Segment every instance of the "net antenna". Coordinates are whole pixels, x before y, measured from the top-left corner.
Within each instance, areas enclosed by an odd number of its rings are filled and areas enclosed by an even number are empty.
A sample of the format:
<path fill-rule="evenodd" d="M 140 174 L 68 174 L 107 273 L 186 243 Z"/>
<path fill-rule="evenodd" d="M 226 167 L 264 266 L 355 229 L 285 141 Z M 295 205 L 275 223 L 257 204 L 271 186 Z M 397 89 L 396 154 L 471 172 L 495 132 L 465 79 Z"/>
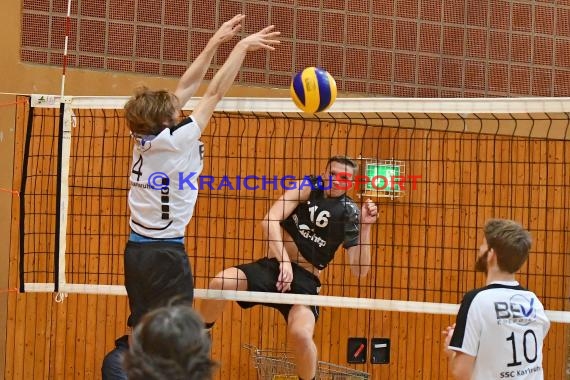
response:
<path fill-rule="evenodd" d="M 71 8 L 72 0 L 68 0 L 67 5 L 67 10 L 65 26 L 65 34 L 64 47 L 62 67 L 62 75 L 61 84 L 60 99 L 64 99 L 65 93 L 65 86 L 66 74 L 68 55 L 68 47 L 69 37 L 71 30 Z"/>
<path fill-rule="evenodd" d="M 300 114 L 290 99 L 226 98 L 220 102 L 209 126 L 202 137 L 207 150 L 203 174 L 210 176 L 214 189 L 203 188 L 187 233 L 190 257 L 195 273 L 197 298 L 208 298 L 454 315 L 463 293 L 481 283 L 473 269 L 473 256 L 466 251 L 479 245 L 475 237 L 488 217 L 502 217 L 517 220 L 537 234 L 548 232 L 549 239 L 537 238 L 532 258 L 520 277 L 544 302 L 552 321 L 570 323 L 568 299 L 570 264 L 562 221 L 570 217 L 570 181 L 566 171 L 565 154 L 570 136 L 570 98 L 467 99 L 404 99 L 378 98 L 338 99 L 328 112 L 316 115 Z M 21 169 L 28 177 L 23 195 L 27 199 L 20 213 L 27 221 L 21 230 L 22 291 L 125 295 L 122 263 L 124 246 L 129 235 L 127 201 L 132 144 L 122 110 L 129 97 L 65 97 L 34 94 L 29 101 L 34 113 L 27 138 L 29 165 Z M 222 269 L 252 260 L 263 254 L 265 241 L 259 228 L 264 212 L 285 190 L 279 184 L 288 185 L 287 175 L 306 176 L 309 164 L 322 169 L 332 154 L 361 157 L 363 171 L 372 177 L 392 174 L 423 175 L 414 192 L 408 185 L 405 195 L 376 194 L 382 215 L 373 229 L 372 248 L 376 253 L 371 271 L 366 278 L 353 280 L 345 264 L 335 259 L 323 273 L 327 294 L 319 296 L 207 290 L 209 281 Z M 258 176 L 257 191 L 236 187 L 236 180 Z M 200 99 L 191 99 L 184 111 L 193 110 Z M 538 177 L 536 172 L 548 172 L 552 177 Z M 221 185 L 223 180 L 232 182 L 233 188 Z M 64 113 L 57 113 L 58 104 L 64 106 Z M 403 184 L 394 182 L 394 191 Z"/>

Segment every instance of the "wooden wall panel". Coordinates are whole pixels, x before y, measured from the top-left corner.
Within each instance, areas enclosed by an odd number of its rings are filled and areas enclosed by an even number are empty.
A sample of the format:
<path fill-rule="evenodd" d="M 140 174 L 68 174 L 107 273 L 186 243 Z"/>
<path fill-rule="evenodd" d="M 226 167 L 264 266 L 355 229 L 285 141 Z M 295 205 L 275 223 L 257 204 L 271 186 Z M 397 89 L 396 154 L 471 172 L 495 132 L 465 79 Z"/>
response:
<path fill-rule="evenodd" d="M 491 216 L 514 218 L 529 227 L 535 239 L 531 258 L 521 273 L 520 282 L 537 292 L 549 309 L 568 310 L 570 259 L 567 254 L 570 207 L 567 194 L 570 186 L 564 163 L 570 161 L 566 141 L 540 140 L 446 131 L 444 126 L 427 123 L 424 129 L 374 127 L 330 121 L 302 121 L 217 115 L 202 138 L 206 146 L 205 176 L 272 175 L 320 173 L 330 154 L 340 153 L 352 156 L 405 159 L 408 173 L 423 175 L 417 189 L 396 200 L 379 199 L 380 219 L 373 231 L 373 269 L 365 279 L 350 276 L 342 251 L 323 275 L 322 294 L 434 302 L 459 302 L 463 292 L 482 284 L 483 277 L 472 271 L 484 221 Z M 126 297 L 83 295 L 71 295 L 62 303 L 55 303 L 52 294 L 12 294 L 9 299 L 9 312 L 5 379 L 99 379 L 102 357 L 113 345 L 114 339 L 124 333 L 128 308 Z M 75 177 L 70 222 L 68 281 L 83 283 L 122 284 L 122 252 L 128 231 L 125 189 L 131 148 L 125 128 L 120 118 L 106 118 L 106 128 L 101 128 L 104 116 L 100 111 L 77 111 L 80 126 L 73 148 Z M 357 365 L 352 368 L 371 372 L 373 379 L 448 379 L 447 362 L 441 350 L 441 329 L 453 322 L 453 316 L 323 308 L 315 336 L 321 360 L 345 365 L 347 337 L 390 337 L 392 344 L 391 365 Z M 234 190 L 202 190 L 188 232 L 187 247 L 198 287 L 202 289 L 217 272 L 229 266 L 263 256 L 266 249 L 259 222 L 271 204 L 283 192 L 277 188 L 263 191 Z M 259 307 L 244 311 L 232 303 L 213 332 L 213 357 L 221 362 L 217 379 L 256 379 L 246 344 L 269 349 L 283 349 L 286 343 L 285 324 L 280 314 L 269 308 Z M 553 324 L 544 349 L 547 379 L 564 378 L 567 358 L 560 348 L 569 346 L 567 325 Z M 18 246 L 13 244 L 9 283 L 17 285 Z M 120 158 L 83 160 L 79 157 L 115 156 Z M 25 130 L 25 117 L 19 117 L 18 131 Z M 15 155 L 21 157 L 21 135 Z M 13 213 L 16 232 L 18 227 L 17 212 Z M 111 177 L 99 178 L 100 173 L 112 173 Z M 81 133 L 93 136 L 89 139 L 81 137 Z"/>

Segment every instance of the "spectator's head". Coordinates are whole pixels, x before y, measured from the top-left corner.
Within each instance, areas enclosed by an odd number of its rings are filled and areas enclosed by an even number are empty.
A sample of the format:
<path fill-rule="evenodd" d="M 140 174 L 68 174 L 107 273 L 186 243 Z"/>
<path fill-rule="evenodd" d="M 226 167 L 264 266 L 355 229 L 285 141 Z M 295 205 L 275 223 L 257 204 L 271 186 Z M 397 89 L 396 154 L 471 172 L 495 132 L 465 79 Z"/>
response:
<path fill-rule="evenodd" d="M 189 305 L 175 305 L 156 309 L 145 315 L 135 329 L 129 351 L 125 357 L 125 366 L 129 380 L 208 380 L 212 378 L 213 370 L 216 364 L 210 358 L 210 337 L 205 333 L 204 324 L 200 317 Z"/>

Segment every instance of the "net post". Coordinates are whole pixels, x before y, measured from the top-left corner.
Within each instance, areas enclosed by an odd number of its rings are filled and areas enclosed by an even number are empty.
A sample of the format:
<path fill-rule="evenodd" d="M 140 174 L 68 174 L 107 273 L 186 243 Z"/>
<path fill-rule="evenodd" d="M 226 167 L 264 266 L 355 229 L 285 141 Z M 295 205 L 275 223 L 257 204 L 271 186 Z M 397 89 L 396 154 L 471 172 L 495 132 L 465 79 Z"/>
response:
<path fill-rule="evenodd" d="M 59 206 L 56 213 L 56 227 L 54 269 L 54 292 L 59 292 L 61 286 L 66 284 L 65 273 L 65 260 L 69 195 L 69 167 L 71 147 L 71 132 L 73 120 L 73 112 L 71 108 L 72 97 L 61 97 L 60 102 L 59 137 L 58 138 L 58 165 L 57 183 L 59 184 L 56 195 L 56 202 Z"/>
<path fill-rule="evenodd" d="M 26 212 L 25 208 L 26 206 L 25 201 L 27 174 L 28 162 L 30 154 L 30 144 L 33 127 L 34 107 L 30 102 L 28 111 L 27 130 L 24 144 L 23 157 L 22 172 L 20 190 L 20 219 L 19 223 L 20 227 L 20 251 L 19 270 L 20 274 L 19 289 L 20 292 L 25 292 L 25 280 L 24 276 L 25 272 L 25 226 Z"/>

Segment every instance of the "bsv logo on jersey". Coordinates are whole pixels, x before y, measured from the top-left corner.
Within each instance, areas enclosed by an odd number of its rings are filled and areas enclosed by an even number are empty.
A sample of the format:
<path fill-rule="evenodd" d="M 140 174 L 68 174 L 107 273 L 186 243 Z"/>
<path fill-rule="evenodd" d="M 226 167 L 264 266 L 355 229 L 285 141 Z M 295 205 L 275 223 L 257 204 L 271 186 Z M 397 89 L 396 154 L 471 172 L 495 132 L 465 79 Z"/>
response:
<path fill-rule="evenodd" d="M 529 300 L 524 296 L 520 294 L 516 294 L 507 301 L 499 301 L 494 303 L 495 312 L 498 324 L 504 324 L 513 323 L 524 326 L 535 320 L 536 318 L 535 300 L 532 296 Z"/>

